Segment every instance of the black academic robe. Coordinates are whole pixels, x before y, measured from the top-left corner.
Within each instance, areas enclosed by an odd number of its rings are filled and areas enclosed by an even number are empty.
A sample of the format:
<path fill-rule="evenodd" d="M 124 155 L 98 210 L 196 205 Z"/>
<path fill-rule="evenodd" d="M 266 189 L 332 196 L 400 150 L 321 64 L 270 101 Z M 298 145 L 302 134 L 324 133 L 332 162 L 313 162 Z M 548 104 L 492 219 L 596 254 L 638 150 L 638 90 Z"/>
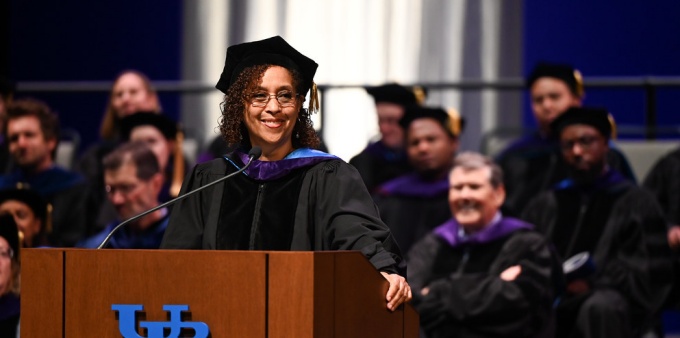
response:
<path fill-rule="evenodd" d="M 574 316 L 579 310 L 580 305 L 596 290 L 613 290 L 626 300 L 631 323 L 617 323 L 612 318 L 608 325 L 624 327 L 631 324 L 633 328 L 641 330 L 646 328 L 652 316 L 657 312 L 669 292 L 671 271 L 668 249 L 665 239 L 665 222 L 658 206 L 650 194 L 631 183 L 612 170 L 590 185 L 577 185 L 570 181 L 564 181 L 559 188 L 539 195 L 528 205 L 523 214 L 523 220 L 536 225 L 537 229 L 552 241 L 561 257 L 566 259 L 580 252 L 589 252 L 594 261 L 595 269 L 594 275 L 590 276 L 591 293 L 578 296 L 565 295 L 557 310 L 568 316 Z M 558 327 L 558 331 L 572 330 L 573 323 L 567 327 Z"/>
<path fill-rule="evenodd" d="M 460 337 L 548 337 L 551 333 L 552 306 L 557 280 L 560 276 L 553 273 L 554 261 L 545 239 L 536 232 L 529 230 L 518 230 L 510 234 L 486 243 L 451 246 L 445 240 L 433 233 L 429 234 L 413 246 L 408 255 L 408 279 L 414 294 L 413 303 L 421 318 L 421 326 L 429 338 Z M 505 269 L 518 264 L 523 269 L 516 280 L 509 282 L 501 279 L 500 275 Z M 419 291 L 428 286 L 430 290 L 427 296 L 422 296 Z"/>
<path fill-rule="evenodd" d="M 653 167 L 643 182 L 643 186 L 655 196 L 663 211 L 668 222 L 673 225 L 680 225 L 680 148 L 662 157 Z"/>
<path fill-rule="evenodd" d="M 349 163 L 355 167 L 359 172 L 368 190 L 372 193 L 383 183 L 402 175 L 412 171 L 411 167 L 408 161 L 406 153 L 404 149 L 396 150 L 386 147 L 382 142 L 378 141 L 369 145 L 360 153 L 350 159 Z"/>
<path fill-rule="evenodd" d="M 662 157 L 653 167 L 644 180 L 643 187 L 653 195 L 659 203 L 665 216 L 666 220 L 670 226 L 676 226 L 680 225 L 680 148 Z M 668 299 L 668 306 L 672 306 L 680 308 L 680 281 L 680 253 L 674 252 L 674 271 L 675 285 L 673 294 Z"/>
<path fill-rule="evenodd" d="M 520 139 L 512 144 L 494 159 L 503 170 L 506 194 L 506 198 L 503 208 L 506 215 L 519 216 L 531 199 L 541 192 L 552 189 L 556 184 L 569 177 L 568 165 L 564 162 L 557 139 L 543 137 L 538 132 Z M 623 154 L 610 143 L 610 150 L 607 154 L 606 160 L 609 167 L 615 169 L 632 182 L 636 181 L 632 168 Z"/>
<path fill-rule="evenodd" d="M 373 198 L 380 211 L 381 218 L 390 229 L 402 251 L 407 253 L 413 244 L 451 217 L 451 213 L 448 200 L 448 192 L 449 188 L 448 177 L 435 181 L 425 180 L 416 173 L 412 173 L 396 178 L 385 183 L 378 188 L 377 192 L 373 194 Z"/>
<path fill-rule="evenodd" d="M 177 203 L 172 210 L 170 221 L 161 245 L 161 249 L 227 249 L 313 251 L 336 250 L 360 250 L 378 270 L 405 273 L 397 269 L 402 256 L 387 227 L 380 219 L 378 212 L 356 170 L 345 162 L 336 158 L 293 170 L 282 177 L 266 181 L 256 180 L 244 174 L 240 174 Z M 184 181 L 181 194 L 219 179 L 243 166 L 243 161 L 233 153 L 225 157 L 197 165 Z"/>

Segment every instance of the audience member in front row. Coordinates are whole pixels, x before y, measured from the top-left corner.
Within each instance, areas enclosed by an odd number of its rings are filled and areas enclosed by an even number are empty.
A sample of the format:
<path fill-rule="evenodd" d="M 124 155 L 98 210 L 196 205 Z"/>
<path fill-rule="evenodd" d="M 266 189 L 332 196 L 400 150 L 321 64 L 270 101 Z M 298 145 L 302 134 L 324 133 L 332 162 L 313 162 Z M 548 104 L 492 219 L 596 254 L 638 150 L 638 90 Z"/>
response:
<path fill-rule="evenodd" d="M 4 215 L 0 217 L 0 336 L 5 337 L 19 337 L 20 301 L 20 258 L 19 260 L 20 249 L 17 226 L 11 215 Z"/>
<path fill-rule="evenodd" d="M 132 142 L 139 141 L 145 142 L 157 157 L 161 172 L 164 176 L 163 188 L 159 197 L 160 202 L 165 202 L 174 197 L 179 193 L 179 189 L 184 178 L 185 169 L 187 165 L 179 148 L 176 139 L 178 135 L 178 130 L 176 122 L 165 116 L 153 113 L 144 112 L 140 112 L 124 118 L 121 122 L 121 135 L 123 140 Z M 170 189 L 174 186 L 177 189 Z"/>
<path fill-rule="evenodd" d="M 220 130 L 228 143 L 241 145 L 238 151 L 196 166 L 184 181 L 182 192 L 187 192 L 240 169 L 249 161 L 248 152 L 261 148 L 261 156 L 242 173 L 176 203 L 162 245 L 163 249 L 278 250 L 313 251 L 342 250 L 360 251 L 390 284 L 385 296 L 386 307 L 392 311 L 411 298 L 410 288 L 404 277 L 398 274 L 401 254 L 388 229 L 382 221 L 356 169 L 336 157 L 310 148 L 319 144 L 310 116 L 320 105 L 313 80 L 318 64 L 296 50 L 280 37 L 276 36 L 268 39 L 229 46 L 225 66 L 216 87 L 225 94 L 221 109 Z M 307 92 L 311 94 L 308 108 L 303 108 Z"/>
<path fill-rule="evenodd" d="M 409 161 L 415 170 L 413 173 L 400 176 L 381 185 L 373 197 L 380 211 L 381 217 L 389 227 L 399 246 L 404 252 L 408 252 L 412 244 L 434 228 L 450 218 L 450 213 L 447 199 L 449 188 L 448 174 L 459 146 L 460 120 L 458 116 L 450 115 L 442 109 L 411 106 L 406 111 L 404 116 L 399 122 L 406 131 L 406 147 Z"/>
<path fill-rule="evenodd" d="M 156 157 L 144 142 L 131 142 L 121 146 L 105 157 L 103 164 L 107 196 L 117 213 L 118 219 L 110 224 L 101 232 L 78 244 L 79 247 L 94 248 L 98 247 L 110 232 L 121 222 L 159 205 L 158 197 L 163 184 L 163 176 Z M 162 208 L 124 226 L 113 235 L 107 247 L 117 249 L 158 249 L 168 223 L 169 215 L 167 208 Z"/>
<path fill-rule="evenodd" d="M 585 252 L 592 258 L 590 273 L 571 278 L 567 274 L 567 292 L 557 308 L 557 331 L 559 337 L 630 337 L 648 329 L 651 321 L 668 294 L 671 281 L 669 252 L 665 241 L 666 225 L 658 205 L 651 195 L 624 178 L 620 173 L 607 165 L 606 158 L 611 127 L 606 110 L 591 108 L 571 108 L 552 123 L 553 132 L 558 136 L 564 159 L 570 172 L 570 178 L 563 181 L 554 189 L 539 195 L 524 210 L 523 219 L 532 224 L 551 241 L 562 258 L 569 258 Z"/>
<path fill-rule="evenodd" d="M 436 228 L 413 246 L 408 255 L 408 278 L 414 291 L 413 304 L 420 315 L 421 328 L 426 332 L 428 338 L 455 337 L 535 337 L 552 336 L 552 306 L 555 295 L 555 286 L 560 284 L 562 276 L 553 259 L 546 239 L 532 229 L 532 225 L 516 219 L 503 216 L 500 211 L 505 195 L 501 170 L 491 159 L 476 153 L 465 152 L 457 156 L 450 174 L 450 188 L 448 197 L 452 218 Z"/>
<path fill-rule="evenodd" d="M 403 117 L 406 107 L 413 106 L 421 103 L 415 92 L 422 93 L 422 90 L 416 91 L 394 83 L 365 89 L 374 99 L 381 139 L 376 142 L 369 144 L 364 150 L 349 161 L 359 172 L 369 191 L 373 193 L 380 184 L 407 173 L 411 171 L 405 148 L 404 130 L 399 124 L 399 120 Z"/>
<path fill-rule="evenodd" d="M 20 235 L 21 246 L 30 248 L 35 247 L 48 246 L 47 237 L 51 230 L 51 206 L 36 192 L 30 189 L 24 188 L 22 189 L 8 189 L 0 191 L 0 216 L 5 215 L 9 215 L 13 216 L 18 228 Z"/>
<path fill-rule="evenodd" d="M 530 74 L 527 80 L 531 103 L 531 107 L 538 129 L 535 133 L 522 137 L 511 144 L 496 157 L 496 161 L 505 172 L 507 197 L 503 210 L 509 213 L 518 216 L 530 200 L 537 194 L 552 188 L 555 184 L 568 177 L 565 165 L 561 157 L 556 136 L 551 134 L 550 123 L 571 107 L 580 107 L 584 98 L 583 82 L 580 72 L 569 65 L 545 63 L 539 63 Z M 610 150 L 607 154 L 607 164 L 635 183 L 635 178 L 631 168 L 624 155 L 610 144 Z"/>
<path fill-rule="evenodd" d="M 54 159 L 56 149 L 59 139 L 59 123 L 57 115 L 52 112 L 48 106 L 41 102 L 30 99 L 22 99 L 14 102 L 8 109 L 6 129 L 10 152 L 18 169 L 11 174 L 0 177 L 0 189 L 5 189 L 19 187 L 28 187 L 34 190 L 53 206 L 52 213 L 52 223 L 53 227 L 48 239 L 51 246 L 72 246 L 87 234 L 90 214 L 87 202 L 87 193 L 88 189 L 85 179 L 80 175 L 66 170 L 56 165 Z"/>

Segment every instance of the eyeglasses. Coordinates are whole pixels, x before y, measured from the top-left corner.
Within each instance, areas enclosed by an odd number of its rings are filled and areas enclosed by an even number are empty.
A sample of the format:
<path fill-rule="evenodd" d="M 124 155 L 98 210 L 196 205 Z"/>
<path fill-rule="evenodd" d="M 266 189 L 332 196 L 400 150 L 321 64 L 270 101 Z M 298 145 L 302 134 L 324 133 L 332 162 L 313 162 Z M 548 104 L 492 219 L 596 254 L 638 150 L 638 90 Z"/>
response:
<path fill-rule="evenodd" d="M 127 195 L 136 189 L 137 185 L 138 184 L 121 184 L 119 185 L 107 185 L 106 184 L 105 189 L 108 195 L 112 196 L 113 195 L 117 192 L 121 193 L 123 195 Z"/>
<path fill-rule="evenodd" d="M 14 256 L 14 252 L 11 248 L 8 248 L 4 249 L 0 249 L 0 258 L 9 259 L 13 258 Z"/>
<path fill-rule="evenodd" d="M 561 150 L 564 152 L 570 151 L 573 149 L 574 145 L 578 144 L 582 149 L 588 149 L 592 146 L 594 142 L 600 138 L 594 135 L 585 135 L 572 140 L 564 141 L 560 143 Z"/>
<path fill-rule="evenodd" d="M 275 94 L 269 94 L 263 91 L 251 93 L 250 99 L 250 103 L 255 107 L 265 107 L 268 103 L 271 97 L 275 97 L 278 103 L 282 107 L 290 107 L 295 105 L 296 99 L 298 95 L 290 91 L 282 91 Z"/>

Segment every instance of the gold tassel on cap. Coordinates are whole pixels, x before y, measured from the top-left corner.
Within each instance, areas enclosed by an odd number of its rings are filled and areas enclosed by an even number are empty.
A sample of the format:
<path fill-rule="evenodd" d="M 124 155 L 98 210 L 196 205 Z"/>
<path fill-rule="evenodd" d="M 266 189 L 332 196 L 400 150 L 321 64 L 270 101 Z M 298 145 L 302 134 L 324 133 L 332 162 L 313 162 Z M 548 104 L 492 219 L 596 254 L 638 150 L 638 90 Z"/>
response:
<path fill-rule="evenodd" d="M 178 129 L 175 139 L 174 159 L 173 166 L 173 175 L 169 191 L 170 197 L 177 197 L 181 189 L 184 177 L 184 165 L 183 148 L 184 134 L 180 127 Z"/>
<path fill-rule="evenodd" d="M 454 136 L 458 137 L 461 131 L 461 119 L 460 114 L 455 108 L 451 108 L 447 110 L 447 111 L 449 118 L 449 123 L 448 128 Z"/>
<path fill-rule="evenodd" d="M 320 108 L 320 106 L 318 92 L 316 83 L 312 82 L 312 85 L 310 93 L 310 100 L 309 107 L 308 109 L 310 114 L 314 113 L 315 112 L 319 112 Z"/>
<path fill-rule="evenodd" d="M 579 70 L 575 69 L 573 74 L 576 81 L 576 94 L 577 94 L 579 98 L 583 98 L 584 94 L 584 89 L 583 78 L 581 73 Z"/>
<path fill-rule="evenodd" d="M 414 86 L 412 90 L 416 98 L 417 103 L 420 105 L 424 105 L 426 100 L 426 94 L 424 88 L 420 86 Z"/>
<path fill-rule="evenodd" d="M 52 219 L 53 207 L 51 203 L 47 203 L 47 207 L 45 221 L 45 233 L 48 234 L 52 233 L 53 228 Z"/>
<path fill-rule="evenodd" d="M 608 118 L 611 128 L 611 133 L 610 138 L 611 140 L 615 140 L 617 137 L 617 127 L 614 118 L 611 113 L 608 113 Z"/>

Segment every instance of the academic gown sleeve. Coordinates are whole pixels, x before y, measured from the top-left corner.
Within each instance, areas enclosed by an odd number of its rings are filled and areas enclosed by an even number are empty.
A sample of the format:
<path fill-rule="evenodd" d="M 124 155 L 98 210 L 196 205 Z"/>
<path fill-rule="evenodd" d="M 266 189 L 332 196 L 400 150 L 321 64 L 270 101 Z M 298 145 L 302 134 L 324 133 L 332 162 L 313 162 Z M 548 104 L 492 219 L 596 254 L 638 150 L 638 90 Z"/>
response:
<path fill-rule="evenodd" d="M 618 226 L 619 231 L 605 232 L 605 236 L 600 243 L 604 246 L 603 250 L 598 250 L 595 259 L 596 264 L 601 264 L 603 268 L 596 280 L 596 285 L 604 287 L 614 287 L 629 299 L 641 316 L 659 311 L 670 292 L 672 284 L 672 262 L 670 258 L 670 250 L 666 241 L 666 224 L 659 206 L 649 193 L 639 188 L 635 188 L 620 199 L 614 207 L 607 225 L 610 230 Z"/>
<path fill-rule="evenodd" d="M 503 246 L 496 259 L 485 273 L 461 273 L 453 272 L 445 278 L 431 280 L 431 274 L 437 253 L 442 246 L 448 245 L 435 235 L 430 234 L 416 244 L 409 253 L 409 280 L 414 292 L 414 304 L 420 315 L 421 325 L 428 333 L 428 337 L 484 337 L 492 336 L 515 337 L 530 337 L 545 329 L 552 315 L 551 311 L 554 281 L 551 254 L 544 238 L 536 233 L 521 231 L 512 235 Z M 519 276 L 513 281 L 503 281 L 499 275 L 506 269 L 515 265 L 520 265 L 522 270 Z M 431 289 L 426 296 L 419 295 L 424 286 Z"/>
<path fill-rule="evenodd" d="M 646 177 L 643 183 L 643 187 L 652 193 L 663 209 L 666 219 L 671 224 L 676 225 L 680 225 L 680 179 L 677 178 L 680 174 L 680 150 L 676 150 L 675 152 L 666 156 L 657 162 Z"/>
<path fill-rule="evenodd" d="M 315 168 L 316 172 L 310 174 L 310 190 L 306 199 L 306 205 L 299 207 L 297 218 L 302 219 L 300 212 L 312 214 L 311 220 L 314 224 L 316 241 L 323 250 L 360 250 L 378 270 L 405 275 L 405 271 L 401 271 L 397 267 L 402 260 L 400 250 L 386 225 L 381 221 L 378 210 L 370 196 L 357 170 L 352 166 L 340 160 L 335 160 L 322 163 Z"/>
<path fill-rule="evenodd" d="M 176 203 L 173 207 L 168 226 L 160 247 L 162 249 L 199 249 L 204 248 L 204 242 L 203 235 L 205 230 L 203 226 L 207 223 L 205 218 L 209 213 L 215 186 L 211 186 Z M 217 165 L 224 159 L 217 159 L 195 166 L 191 172 L 189 172 L 184 180 L 179 195 L 183 195 L 190 191 L 210 183 L 224 176 L 225 165 Z"/>

